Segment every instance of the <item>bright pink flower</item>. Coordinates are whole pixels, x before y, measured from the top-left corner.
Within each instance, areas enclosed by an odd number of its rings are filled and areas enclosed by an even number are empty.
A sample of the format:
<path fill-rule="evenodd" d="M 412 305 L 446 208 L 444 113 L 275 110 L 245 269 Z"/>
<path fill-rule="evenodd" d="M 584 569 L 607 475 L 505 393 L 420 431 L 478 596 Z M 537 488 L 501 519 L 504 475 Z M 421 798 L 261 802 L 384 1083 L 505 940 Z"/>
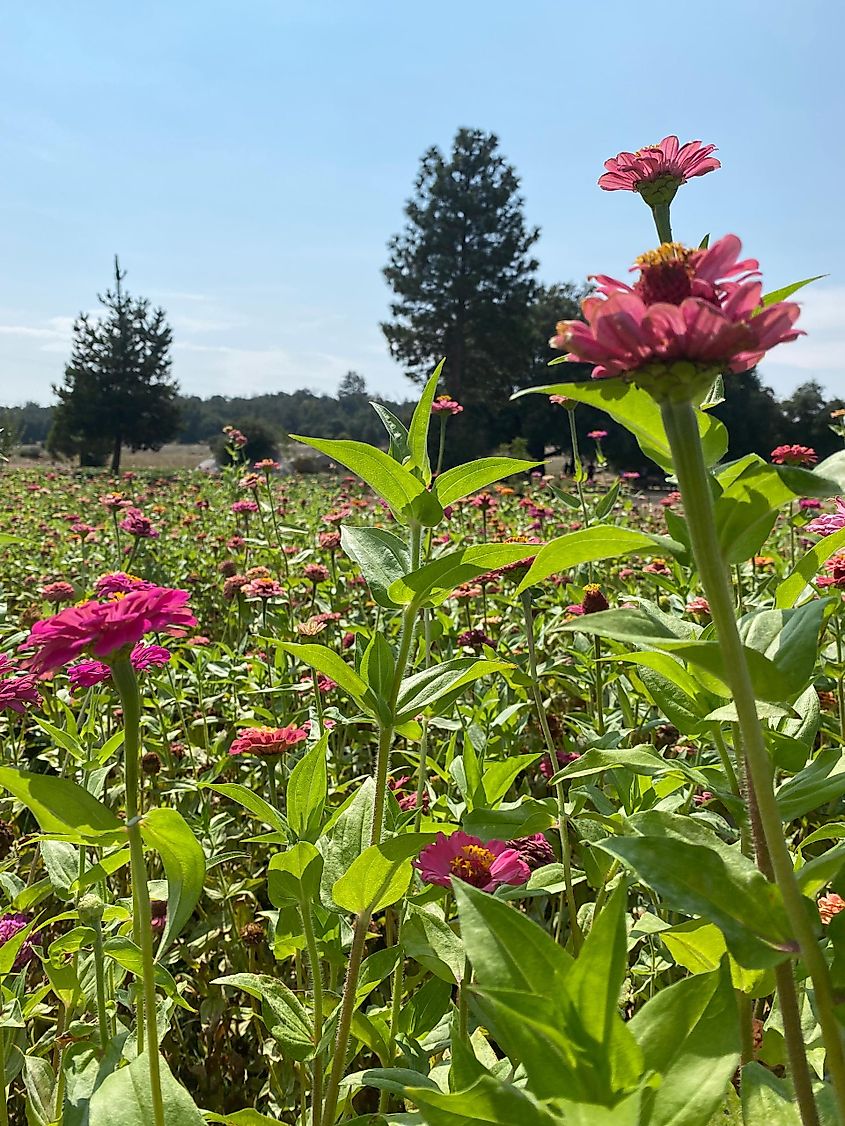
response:
<path fill-rule="evenodd" d="M 598 292 L 582 301 L 583 321 L 560 322 L 550 346 L 568 351 L 568 361 L 593 364 L 593 378 L 686 375 L 697 372 L 714 377 L 724 371 L 741 372 L 749 370 L 775 345 L 796 339 L 802 333 L 792 328 L 800 313 L 796 303 L 780 302 L 761 308 L 762 288 L 756 259 L 739 260 L 741 245 L 737 236 L 727 235 L 707 250 L 691 250 L 673 242 L 640 257 L 636 265 L 641 277 L 633 286 L 607 276 L 597 276 Z"/>
<path fill-rule="evenodd" d="M 137 643 L 147 632 L 179 632 L 197 623 L 187 604 L 190 597 L 189 591 L 154 586 L 147 590 L 132 590 L 122 598 L 107 602 L 90 601 L 81 605 L 69 607 L 50 618 L 36 622 L 22 648 L 33 648 L 37 651 L 28 664 L 37 672 L 43 673 L 67 664 L 89 648 L 95 657 L 102 658 L 123 647 Z"/>
<path fill-rule="evenodd" d="M 700 141 L 690 141 L 681 146 L 677 136 L 669 135 L 656 145 L 647 146 L 634 153 L 623 152 L 605 162 L 606 172 L 599 178 L 598 185 L 606 191 L 623 190 L 639 192 L 645 197 L 662 189 L 665 195 L 671 192 L 668 200 L 658 198 L 655 202 L 669 202 L 679 186 L 694 177 L 703 175 L 721 167 L 720 162 L 711 155 L 717 148 L 713 144 L 705 145 Z"/>
<path fill-rule="evenodd" d="M 285 591 L 281 583 L 271 578 L 263 577 L 258 577 L 244 584 L 241 589 L 242 594 L 247 598 L 253 598 L 266 600 L 283 596 Z"/>
<path fill-rule="evenodd" d="M 446 414 L 455 415 L 462 412 L 464 408 L 457 401 L 452 399 L 447 395 L 440 395 L 433 401 L 431 409 L 432 413 L 437 414 Z"/>
<path fill-rule="evenodd" d="M 111 676 L 111 669 L 107 664 L 96 660 L 85 660 L 69 667 L 67 671 L 72 691 L 78 688 L 88 688 L 109 680 Z"/>
<path fill-rule="evenodd" d="M 153 588 L 154 584 L 124 572 L 113 572 L 102 575 L 96 580 L 94 589 L 98 598 L 108 598 L 117 595 L 122 595 L 134 590 L 147 590 Z"/>
<path fill-rule="evenodd" d="M 774 464 L 796 466 L 811 466 L 817 463 L 818 457 L 814 449 L 800 445 L 780 445 L 771 452 L 771 459 Z"/>
<path fill-rule="evenodd" d="M 822 536 L 826 536 L 845 529 L 845 498 L 839 497 L 835 499 L 836 512 L 828 513 L 818 517 L 805 526 L 804 531 Z"/>
<path fill-rule="evenodd" d="M 135 645 L 130 654 L 130 661 L 136 672 L 148 671 L 153 668 L 165 666 L 171 660 L 171 653 L 167 648 L 157 645 L 140 642 Z"/>
<path fill-rule="evenodd" d="M 821 509 L 821 501 L 816 498 L 801 498 L 799 501 L 799 508 L 803 511 L 816 511 Z"/>
<path fill-rule="evenodd" d="M 42 699 L 37 687 L 37 677 L 31 673 L 0 681 L 0 710 L 10 709 L 21 715 L 25 712 L 27 705 L 41 705 Z"/>
<path fill-rule="evenodd" d="M 825 568 L 828 572 L 828 576 L 818 577 L 816 580 L 816 585 L 822 588 L 834 587 L 833 588 L 845 590 L 845 553 L 838 553 L 831 557 L 825 564 Z"/>
<path fill-rule="evenodd" d="M 600 442 L 608 436 L 608 432 L 604 430 L 595 430 L 588 432 L 587 437 L 597 442 Z"/>
<path fill-rule="evenodd" d="M 29 924 L 31 920 L 27 915 L 20 913 L 11 913 L 0 916 L 0 946 L 9 941 Z M 21 945 L 12 967 L 13 971 L 18 971 L 22 969 L 36 956 L 35 945 L 41 942 L 40 935 L 30 933 Z"/>
<path fill-rule="evenodd" d="M 292 747 L 308 738 L 308 730 L 304 727 L 297 727 L 294 723 L 282 728 L 259 727 L 243 729 L 233 741 L 229 750 L 229 755 L 236 756 L 246 754 L 262 757 L 269 757 L 283 754 Z"/>
<path fill-rule="evenodd" d="M 439 832 L 436 840 L 422 850 L 414 865 L 426 882 L 446 887 L 450 886 L 450 878 L 454 877 L 484 891 L 493 891 L 503 884 L 516 885 L 524 884 L 530 876 L 530 868 L 517 850 L 498 840 L 485 842 L 458 829 L 451 837 Z"/>

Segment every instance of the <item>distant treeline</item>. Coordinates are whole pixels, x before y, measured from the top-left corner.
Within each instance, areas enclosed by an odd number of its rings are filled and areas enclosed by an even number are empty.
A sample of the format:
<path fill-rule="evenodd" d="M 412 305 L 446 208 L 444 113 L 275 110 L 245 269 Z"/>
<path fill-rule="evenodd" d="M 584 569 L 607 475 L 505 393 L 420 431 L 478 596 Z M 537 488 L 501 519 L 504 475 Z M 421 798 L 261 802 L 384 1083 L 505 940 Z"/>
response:
<path fill-rule="evenodd" d="M 289 432 L 386 444 L 383 427 L 369 404 L 373 396 L 368 394 L 363 380 L 350 372 L 337 395 L 318 395 L 306 390 L 242 397 L 215 396 L 205 399 L 195 396 L 178 397 L 181 419 L 180 443 L 200 444 L 213 442 L 227 423 L 248 429 L 250 421 L 270 431 L 280 440 Z M 799 386 L 791 396 L 781 399 L 761 383 L 758 373 L 726 378 L 726 401 L 713 411 L 727 425 L 731 439 L 730 456 L 754 452 L 766 457 L 776 445 L 796 443 L 813 447 L 821 459 L 841 448 L 841 440 L 830 429 L 830 413 L 845 406 L 845 399 L 827 399 L 818 383 L 812 381 Z M 523 409 L 509 445 L 514 451 L 541 457 L 545 447 L 568 448 L 567 427 L 562 408 L 549 405 L 543 396 L 519 400 Z M 612 464 L 617 467 L 643 469 L 643 457 L 630 435 L 597 410 L 579 406 L 576 416 L 586 453 L 592 448 L 585 435 L 596 428 L 609 431 L 603 450 Z M 30 402 L 20 407 L 0 408 L 0 423 L 20 446 L 46 444 L 52 423 L 53 408 Z M 461 430 L 474 427 L 471 409 L 449 421 L 453 457 L 461 450 Z M 378 399 L 406 423 L 413 410 L 414 400 L 395 401 Z"/>

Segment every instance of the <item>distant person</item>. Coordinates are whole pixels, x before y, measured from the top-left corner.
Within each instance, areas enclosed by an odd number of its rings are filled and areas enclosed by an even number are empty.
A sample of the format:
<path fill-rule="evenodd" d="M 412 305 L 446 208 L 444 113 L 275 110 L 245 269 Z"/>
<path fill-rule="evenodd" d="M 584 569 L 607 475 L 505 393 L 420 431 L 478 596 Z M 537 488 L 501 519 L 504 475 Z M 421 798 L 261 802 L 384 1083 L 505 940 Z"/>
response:
<path fill-rule="evenodd" d="M 588 463 L 587 472 L 587 481 L 591 482 L 595 479 L 596 467 L 592 461 Z"/>

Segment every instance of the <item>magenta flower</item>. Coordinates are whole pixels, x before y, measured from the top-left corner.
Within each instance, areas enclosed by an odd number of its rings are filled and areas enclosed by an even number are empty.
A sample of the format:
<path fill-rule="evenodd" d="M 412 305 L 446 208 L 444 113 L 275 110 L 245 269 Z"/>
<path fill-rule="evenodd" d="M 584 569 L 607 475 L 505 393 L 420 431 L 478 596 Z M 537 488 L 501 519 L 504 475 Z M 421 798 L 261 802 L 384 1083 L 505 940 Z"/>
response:
<path fill-rule="evenodd" d="M 119 523 L 119 527 L 124 531 L 137 538 L 151 539 L 158 538 L 160 533 L 153 525 L 149 518 L 136 508 L 130 508 L 125 511 L 124 517 Z"/>
<path fill-rule="evenodd" d="M 111 670 L 108 665 L 100 661 L 91 659 L 82 661 L 68 668 L 68 675 L 72 692 L 78 688 L 89 688 L 109 680 L 111 676 Z"/>
<path fill-rule="evenodd" d="M 145 590 L 152 589 L 154 584 L 124 572 L 111 572 L 101 576 L 96 580 L 94 589 L 98 598 L 108 598 L 118 595 L 122 595 L 134 590 Z"/>
<path fill-rule="evenodd" d="M 608 432 L 604 430 L 595 430 L 588 432 L 587 437 L 597 442 L 600 442 L 608 436 Z"/>
<path fill-rule="evenodd" d="M 433 414 L 444 414 L 455 415 L 463 412 L 464 408 L 455 400 L 451 399 L 449 395 L 440 395 L 433 401 L 431 409 Z"/>
<path fill-rule="evenodd" d="M 133 590 L 120 599 L 108 602 L 91 601 L 62 610 L 51 618 L 36 622 L 21 648 L 34 648 L 36 652 L 29 663 L 34 672 L 43 673 L 67 664 L 87 650 L 102 658 L 125 646 L 137 644 L 147 632 L 179 632 L 197 623 L 187 604 L 190 597 L 189 591 L 158 587 L 144 590 Z"/>
<path fill-rule="evenodd" d="M 634 153 L 622 152 L 604 162 L 606 171 L 598 180 L 599 187 L 607 191 L 624 190 L 641 193 L 649 204 L 670 202 L 678 188 L 692 178 L 703 175 L 720 168 L 720 162 L 711 155 L 717 146 L 694 140 L 681 145 L 677 136 L 669 135 L 658 144 L 645 147 Z"/>
<path fill-rule="evenodd" d="M 835 499 L 836 511 L 832 513 L 827 513 L 820 516 L 811 521 L 805 526 L 804 531 L 822 536 L 826 536 L 845 529 L 845 498 L 839 497 Z"/>
<path fill-rule="evenodd" d="M 23 714 L 29 704 L 37 706 L 43 702 L 38 689 L 35 675 L 26 674 L 15 678 L 0 680 L 0 710 L 11 710 L 19 714 Z"/>
<path fill-rule="evenodd" d="M 259 508 L 258 504 L 253 500 L 243 499 L 234 502 L 231 506 L 232 513 L 237 514 L 248 514 L 258 512 Z"/>
<path fill-rule="evenodd" d="M 168 649 L 158 645 L 140 642 L 135 645 L 130 654 L 130 661 L 136 672 L 148 671 L 153 668 L 166 665 L 171 660 L 171 653 Z"/>
<path fill-rule="evenodd" d="M 739 260 L 741 244 L 737 236 L 727 235 L 706 250 L 693 250 L 670 242 L 636 260 L 641 278 L 632 286 L 607 276 L 598 276 L 597 293 L 581 302 L 585 321 L 560 322 L 550 346 L 568 350 L 567 361 L 593 363 L 593 378 L 657 376 L 681 377 L 696 373 L 713 378 L 724 371 L 742 372 L 751 368 L 775 345 L 796 339 L 801 333 L 792 327 L 800 314 L 797 304 L 783 301 L 761 309 L 762 288 L 756 259 Z"/>
<path fill-rule="evenodd" d="M 11 940 L 30 923 L 29 917 L 21 913 L 10 913 L 0 917 L 0 946 Z M 41 939 L 37 936 L 29 935 L 23 942 L 14 961 L 13 970 L 18 971 L 24 968 L 36 956 L 35 945 Z"/>
<path fill-rule="evenodd" d="M 492 840 L 485 843 L 479 838 L 459 830 L 449 836 L 439 832 L 436 840 L 422 850 L 414 865 L 426 883 L 449 887 L 452 876 L 481 890 L 491 892 L 501 885 L 523 885 L 530 877 L 530 867 L 517 850 L 501 841 Z"/>

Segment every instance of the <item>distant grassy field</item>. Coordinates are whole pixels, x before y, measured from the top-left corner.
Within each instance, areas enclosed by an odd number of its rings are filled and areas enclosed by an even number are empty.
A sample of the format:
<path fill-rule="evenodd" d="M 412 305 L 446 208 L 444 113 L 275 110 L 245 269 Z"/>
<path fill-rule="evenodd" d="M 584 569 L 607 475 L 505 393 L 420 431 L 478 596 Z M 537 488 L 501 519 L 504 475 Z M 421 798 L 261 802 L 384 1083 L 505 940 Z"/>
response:
<path fill-rule="evenodd" d="M 157 469 L 166 470 L 195 468 L 202 462 L 211 456 L 208 444 L 184 444 L 172 443 L 166 445 L 159 451 L 125 451 L 122 461 L 122 468 L 126 470 L 137 469 Z M 14 453 L 9 463 L 12 468 L 45 466 L 59 464 L 66 465 L 69 463 L 55 461 L 46 455 L 39 459 L 23 458 Z"/>

